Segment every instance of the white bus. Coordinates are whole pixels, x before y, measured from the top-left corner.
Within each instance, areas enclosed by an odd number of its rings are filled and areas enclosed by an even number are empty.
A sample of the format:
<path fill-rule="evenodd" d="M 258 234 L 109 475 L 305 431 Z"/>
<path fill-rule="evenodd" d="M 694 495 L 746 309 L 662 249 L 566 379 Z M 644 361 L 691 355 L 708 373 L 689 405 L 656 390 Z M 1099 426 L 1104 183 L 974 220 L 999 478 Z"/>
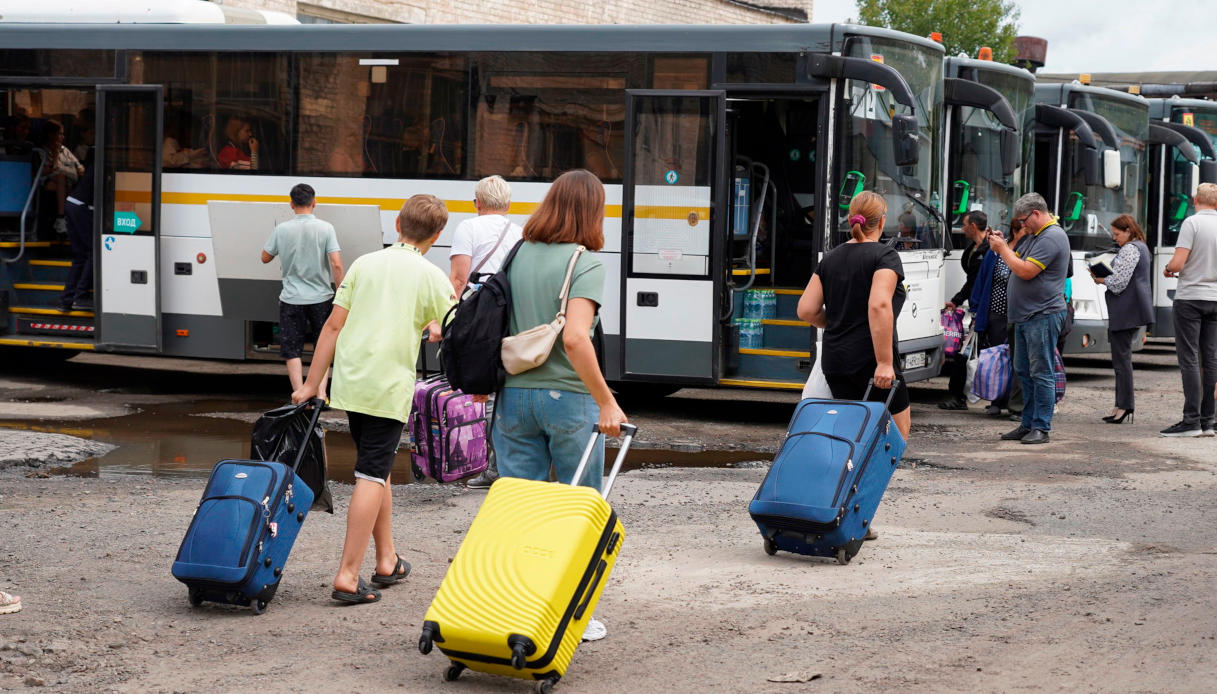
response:
<path fill-rule="evenodd" d="M 1152 276 L 1155 319 L 1151 336 L 1169 338 L 1174 337 L 1173 304 L 1177 278 L 1165 278 L 1163 271 L 1173 255 L 1183 220 L 1194 213 L 1193 197 L 1198 182 L 1217 183 L 1217 102 L 1174 97 L 1150 99 L 1151 139 L 1154 143 L 1150 150 L 1148 226 L 1145 231 L 1154 260 Z M 1161 134 L 1156 142 L 1152 139 L 1155 130 Z"/>
<path fill-rule="evenodd" d="M 1072 303 L 1075 323 L 1066 341 L 1064 354 L 1108 353 L 1106 305 L 1102 286 L 1093 282 L 1085 261 L 1089 254 L 1114 248 L 1109 223 L 1120 214 L 1131 214 L 1145 228 L 1148 181 L 1148 147 L 1149 133 L 1148 102 L 1139 96 L 1073 82 L 1069 84 L 1036 84 L 1037 126 L 1034 186 L 1044 197 L 1067 234 L 1073 251 Z"/>
<path fill-rule="evenodd" d="M 9 300 L 0 345 L 29 349 L 92 350 L 230 359 L 275 358 L 278 264 L 260 265 L 257 252 L 275 223 L 289 215 L 286 192 L 299 181 L 318 190 L 318 215 L 335 223 L 347 262 L 394 239 L 393 219 L 404 198 L 421 191 L 438 195 L 451 210 L 450 224 L 428 257 L 444 268 L 454 227 L 473 213 L 473 181 L 499 173 L 513 184 L 512 217 L 522 223 L 559 173 L 574 168 L 589 168 L 607 184 L 606 247 L 600 255 L 609 272 L 603 308 L 608 378 L 623 389 L 674 390 L 686 384 L 800 389 L 814 357 L 814 331 L 794 316 L 794 304 L 823 251 L 847 237 L 844 209 L 857 190 L 875 189 L 889 198 L 891 236 L 908 224 L 901 244 L 910 294 L 898 327 L 909 380 L 930 377 L 938 362 L 943 232 L 941 213 L 942 48 L 929 40 L 884 30 L 844 25 L 756 26 L 332 26 L 0 25 L 0 123 L 27 117 L 35 135 L 50 119 L 64 123 L 70 148 L 84 143 L 96 118 L 96 310 L 58 314 L 53 308 L 67 271 L 68 247 L 48 229 L 49 199 L 41 192 L 0 203 L 0 289 Z M 773 290 L 778 313 L 763 319 L 763 342 L 742 348 L 734 338 L 747 289 Z M 0 170 L 6 185 L 30 191 L 31 157 L 17 153 Z M 260 142 L 256 157 L 244 149 L 244 127 Z M 751 193 L 735 199 L 736 179 L 749 179 Z"/>

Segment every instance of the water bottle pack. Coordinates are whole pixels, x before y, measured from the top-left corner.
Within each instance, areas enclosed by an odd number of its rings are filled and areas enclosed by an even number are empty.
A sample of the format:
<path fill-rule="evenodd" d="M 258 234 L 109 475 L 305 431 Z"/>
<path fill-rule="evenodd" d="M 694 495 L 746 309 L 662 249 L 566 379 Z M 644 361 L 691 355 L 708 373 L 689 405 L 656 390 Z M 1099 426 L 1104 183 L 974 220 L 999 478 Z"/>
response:
<path fill-rule="evenodd" d="M 739 331 L 739 347 L 747 349 L 759 349 L 763 347 L 764 338 L 763 325 L 759 319 L 739 318 L 734 321 Z"/>
<path fill-rule="evenodd" d="M 743 318 L 753 320 L 774 319 L 777 315 L 777 299 L 776 294 L 773 290 L 757 289 L 752 289 L 745 292 Z"/>

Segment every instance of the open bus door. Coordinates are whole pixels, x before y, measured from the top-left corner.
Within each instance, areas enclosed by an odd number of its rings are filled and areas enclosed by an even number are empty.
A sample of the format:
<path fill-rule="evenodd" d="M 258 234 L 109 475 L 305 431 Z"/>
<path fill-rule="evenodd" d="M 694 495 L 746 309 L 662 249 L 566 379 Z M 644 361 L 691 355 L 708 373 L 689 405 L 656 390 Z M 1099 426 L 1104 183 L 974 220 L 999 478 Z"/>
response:
<path fill-rule="evenodd" d="M 162 124 L 162 88 L 158 85 L 104 85 L 97 88 L 96 208 L 94 214 L 97 287 L 98 344 L 101 349 L 160 351 L 162 340 L 160 306 L 159 256 Z"/>
<path fill-rule="evenodd" d="M 717 315 L 722 284 L 721 260 L 725 219 L 724 171 L 725 91 L 686 91 L 628 90 L 627 95 L 627 148 L 623 195 L 623 240 L 621 296 L 622 373 L 626 380 L 660 380 L 675 383 L 715 383 L 719 370 L 720 326 Z"/>

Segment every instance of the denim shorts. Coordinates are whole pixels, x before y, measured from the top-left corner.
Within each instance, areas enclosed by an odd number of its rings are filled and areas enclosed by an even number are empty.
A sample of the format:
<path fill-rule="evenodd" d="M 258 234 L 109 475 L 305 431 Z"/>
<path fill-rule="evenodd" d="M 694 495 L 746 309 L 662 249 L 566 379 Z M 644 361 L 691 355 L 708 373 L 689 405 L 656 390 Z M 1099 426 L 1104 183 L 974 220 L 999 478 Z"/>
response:
<path fill-rule="evenodd" d="M 497 399 L 494 412 L 493 443 L 500 476 L 549 481 L 552 467 L 557 482 L 571 483 L 579 461 L 590 439 L 599 415 L 599 408 L 590 394 L 559 390 L 505 387 Z M 604 464 L 604 446 L 602 438 L 594 447 L 587 469 L 579 483 L 600 490 Z"/>

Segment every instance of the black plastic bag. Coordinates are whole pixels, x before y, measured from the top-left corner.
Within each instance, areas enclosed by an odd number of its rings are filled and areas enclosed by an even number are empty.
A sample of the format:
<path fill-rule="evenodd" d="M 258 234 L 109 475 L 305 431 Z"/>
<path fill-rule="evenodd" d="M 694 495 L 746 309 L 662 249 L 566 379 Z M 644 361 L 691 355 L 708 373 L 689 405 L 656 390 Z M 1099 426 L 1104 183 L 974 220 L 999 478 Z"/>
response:
<path fill-rule="evenodd" d="M 305 454 L 297 470 L 297 474 L 312 490 L 315 496 L 312 509 L 333 513 L 333 502 L 327 483 L 327 461 L 325 447 L 324 430 L 319 424 L 308 432 L 312 417 L 307 404 L 283 406 L 265 413 L 255 422 L 251 438 L 251 459 L 282 462 L 290 467 L 294 462 L 301 442 L 308 440 Z"/>

